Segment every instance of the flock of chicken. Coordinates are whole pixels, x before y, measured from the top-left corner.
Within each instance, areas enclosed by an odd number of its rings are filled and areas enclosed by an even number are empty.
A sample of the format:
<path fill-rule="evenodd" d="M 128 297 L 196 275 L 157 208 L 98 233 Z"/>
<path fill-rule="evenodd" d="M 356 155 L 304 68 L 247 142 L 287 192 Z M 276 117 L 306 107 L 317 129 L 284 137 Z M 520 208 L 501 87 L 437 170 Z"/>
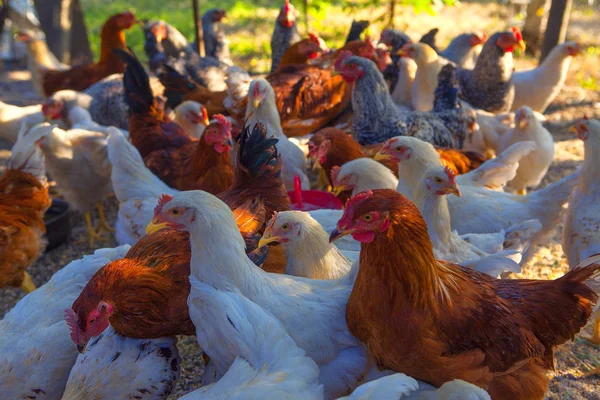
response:
<path fill-rule="evenodd" d="M 164 399 L 171 393 L 181 371 L 175 335 L 195 335 L 205 355 L 204 385 L 181 399 L 330 399 L 334 398 L 367 399 L 543 399 L 555 347 L 573 338 L 594 314 L 600 273 L 600 189 L 594 158 L 600 147 L 600 121 L 583 118 L 572 129 L 585 145 L 585 159 L 579 171 L 535 192 L 554 156 L 553 136 L 543 127 L 541 114 L 562 88 L 572 57 L 582 50 L 573 41 L 558 45 L 536 70 L 513 72 L 513 51 L 525 45 L 517 28 L 490 35 L 475 33 L 457 36 L 445 50 L 436 49 L 433 30 L 416 43 L 400 31 L 384 30 L 378 43 L 359 39 L 366 24 L 355 22 L 343 48 L 333 51 L 314 33 L 303 39 L 297 32 L 294 7 L 286 0 L 276 21 L 271 44 L 273 63 L 270 75 L 254 79 L 233 63 L 220 23 L 226 11 L 210 10 L 202 17 L 207 56 L 201 58 L 178 30 L 163 21 L 139 21 L 130 11 L 110 17 L 103 27 L 99 62 L 74 68 L 60 64 L 50 53 L 40 32 L 24 31 L 17 36 L 27 44 L 34 87 L 47 99 L 42 105 L 18 107 L 0 103 L 1 138 L 15 143 L 7 170 L 0 179 L 0 287 L 15 286 L 30 292 L 0 322 L 0 397 L 10 399 Z M 26 270 L 44 250 L 44 214 L 50 205 L 47 172 L 63 197 L 86 218 L 91 246 L 114 230 L 103 213 L 102 201 L 113 192 L 120 204 L 114 233 L 121 247 L 103 249 L 68 264 L 37 290 Z M 563 247 L 572 270 L 555 281 L 511 279 L 555 227 L 567 202 Z M 310 159 L 320 187 L 346 204 L 342 211 L 290 200 L 290 193 L 310 195 Z M 152 77 L 126 45 L 125 32 L 139 22 L 145 33 L 145 48 Z M 600 319 L 597 315 L 592 341 L 600 344 Z M 96 227 L 91 218 L 95 207 L 100 217 Z"/>

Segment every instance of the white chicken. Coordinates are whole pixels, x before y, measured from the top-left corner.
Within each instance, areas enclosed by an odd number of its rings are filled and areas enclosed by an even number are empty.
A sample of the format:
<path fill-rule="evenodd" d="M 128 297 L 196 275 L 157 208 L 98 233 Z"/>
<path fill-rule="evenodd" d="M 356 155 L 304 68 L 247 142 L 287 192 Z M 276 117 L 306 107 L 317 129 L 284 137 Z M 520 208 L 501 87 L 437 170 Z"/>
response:
<path fill-rule="evenodd" d="M 266 79 L 255 79 L 250 85 L 248 93 L 248 102 L 246 112 L 246 125 L 253 125 L 259 122 L 263 123 L 271 135 L 280 140 L 276 145 L 283 161 L 282 168 L 282 177 L 284 184 L 289 191 L 294 190 L 294 180 L 295 176 L 299 176 L 301 180 L 301 185 L 304 190 L 310 189 L 310 183 L 306 173 L 306 157 L 302 149 L 288 139 L 282 129 L 280 118 L 275 102 L 275 94 L 272 87 Z"/>
<path fill-rule="evenodd" d="M 554 156 L 554 143 L 552 135 L 550 133 L 535 116 L 531 108 L 524 106 L 515 111 L 515 127 L 500 137 L 496 151 L 499 153 L 504 151 L 515 143 L 523 141 L 531 141 L 535 143 L 536 149 L 519 160 L 519 166 L 515 176 L 508 184 L 510 188 L 514 190 L 519 194 L 525 194 L 528 187 L 533 188 L 538 186 L 548 170 Z"/>
<path fill-rule="evenodd" d="M 169 226 L 189 232 L 192 255 L 190 270 L 193 277 L 220 290 L 236 290 L 274 316 L 284 327 L 299 347 L 316 362 L 320 369 L 319 380 L 324 386 L 326 399 L 336 397 L 357 386 L 369 366 L 366 348 L 349 332 L 345 316 L 346 306 L 353 284 L 349 279 L 327 280 L 315 280 L 265 272 L 253 264 L 246 255 L 244 241 L 237 227 L 233 213 L 228 206 L 211 194 L 200 191 L 188 191 L 178 193 L 170 199 L 165 197 L 156 208 L 153 220 L 147 227 L 148 233 Z"/>
<path fill-rule="evenodd" d="M 12 310 L 7 313 L 0 323 L 0 379 L 1 397 L 8 399 L 24 399 L 31 398 L 60 399 L 65 387 L 71 369 L 78 355 L 76 347 L 70 338 L 69 329 L 64 319 L 64 310 L 71 306 L 91 277 L 102 267 L 111 261 L 123 258 L 129 249 L 129 245 L 112 249 L 99 249 L 93 254 L 72 262 L 53 275 L 48 282 L 20 300 Z"/>
<path fill-rule="evenodd" d="M 435 50 L 428 45 L 423 43 L 410 43 L 403 46 L 397 55 L 407 56 L 414 60 L 417 65 L 416 73 L 411 91 L 411 100 L 412 108 L 416 111 L 431 111 L 433 108 L 436 88 L 438 83 L 438 75 L 443 66 L 449 62 L 439 57 Z"/>
<path fill-rule="evenodd" d="M 32 126 L 44 122 L 44 118 L 41 105 L 35 105 L 20 107 L 0 101 L 0 139 L 5 141 L 12 145 L 17 141 L 19 131 L 23 123 Z"/>
<path fill-rule="evenodd" d="M 515 95 L 511 110 L 515 110 L 525 105 L 530 106 L 533 110 L 543 113 L 548 106 L 560 92 L 565 82 L 573 56 L 583 53 L 581 47 L 577 42 L 568 41 L 558 45 L 554 48 L 537 68 L 530 70 L 514 72 L 512 78 L 515 89 Z"/>
<path fill-rule="evenodd" d="M 179 365 L 181 361 L 174 337 L 151 339 L 137 339 L 125 337 L 118 334 L 110 326 L 95 338 L 88 344 L 84 353 L 79 355 L 70 372 L 62 400 L 105 399 L 125 399 L 158 400 L 166 398 L 172 391 L 179 376 Z"/>
<path fill-rule="evenodd" d="M 572 129 L 583 142 L 585 154 L 581 174 L 581 184 L 574 189 L 569 198 L 569 207 L 565 216 L 565 224 L 563 232 L 562 247 L 571 269 L 576 267 L 581 261 L 593 255 L 600 254 L 600 181 L 596 167 L 598 152 L 600 148 L 600 121 L 584 119 L 577 122 Z M 595 314 L 594 330 L 593 335 L 590 339 L 594 344 L 600 344 L 600 309 Z"/>
<path fill-rule="evenodd" d="M 199 281 L 193 274 L 190 278 L 191 288 L 188 303 L 191 318 L 196 327 L 198 343 L 216 365 L 222 375 L 218 382 L 198 389 L 180 398 L 180 400 L 225 399 L 254 399 L 259 400 L 275 398 L 323 399 L 323 387 L 319 383 L 319 369 L 313 360 L 306 356 L 305 351 L 298 347 L 282 325 L 269 313 L 236 291 L 221 290 Z"/>
<path fill-rule="evenodd" d="M 200 139 L 204 131 L 210 122 L 208 115 L 207 109 L 199 103 L 194 101 L 184 101 L 174 109 L 175 113 L 174 121 L 181 126 L 184 131 L 193 138 Z"/>
<path fill-rule="evenodd" d="M 259 242 L 258 247 L 264 246 L 270 243 L 279 243 L 286 249 L 287 257 L 286 274 L 314 279 L 337 279 L 343 277 L 350 271 L 352 262 L 358 261 L 359 252 L 339 250 L 335 245 L 329 243 L 329 235 L 318 222 L 305 212 L 297 211 L 277 212 L 268 224 Z"/>
<path fill-rule="evenodd" d="M 562 208 L 573 188 L 579 182 L 579 174 L 575 173 L 525 196 L 491 190 L 486 187 L 489 183 L 501 184 L 513 178 L 518 166 L 518 159 L 532 150 L 532 143 L 520 142 L 511 147 L 519 157 L 507 157 L 511 162 L 506 164 L 506 169 L 499 174 L 490 171 L 488 175 L 486 164 L 491 162 L 496 163 L 503 158 L 504 153 L 495 159 L 489 160 L 477 169 L 457 177 L 457 182 L 462 188 L 460 198 L 453 196 L 447 199 L 451 217 L 451 227 L 460 234 L 477 233 L 494 233 L 527 220 L 536 219 L 542 224 L 542 229 L 531 238 L 530 247 L 523 256 L 525 262 L 532 253 L 535 245 L 541 242 L 560 220 Z M 377 156 L 396 160 L 399 164 L 399 184 L 397 190 L 414 201 L 414 191 L 421 180 L 424 171 L 433 166 L 442 166 L 439 155 L 431 145 L 417 139 L 408 137 L 397 137 L 389 140 Z"/>
<path fill-rule="evenodd" d="M 331 180 L 333 187 L 333 192 L 337 195 L 343 191 L 352 190 L 352 196 L 366 190 L 381 189 L 395 189 L 398 185 L 398 180 L 390 170 L 382 164 L 370 158 L 360 158 L 344 163 L 341 167 L 336 166 L 332 168 L 331 175 Z"/>
<path fill-rule="evenodd" d="M 436 166 L 427 170 L 416 192 L 414 201 L 425 220 L 436 258 L 461 264 L 467 262 L 467 266 L 495 277 L 506 271 L 515 272 L 520 272 L 519 263 L 521 259 L 521 254 L 528 246 L 528 242 L 532 235 L 541 229 L 541 225 L 538 220 L 527 221 L 512 227 L 506 231 L 502 230 L 494 234 L 483 234 L 475 235 L 472 240 L 466 240 L 451 230 L 447 195 L 452 194 L 460 197 L 461 193 L 453 172 L 447 167 Z M 485 261 L 480 264 L 467 261 Z"/>
<path fill-rule="evenodd" d="M 391 95 L 394 102 L 397 106 L 412 110 L 412 89 L 417 69 L 417 64 L 411 58 L 400 57 L 396 63 L 398 70 L 398 77 L 397 82 L 392 91 Z"/>

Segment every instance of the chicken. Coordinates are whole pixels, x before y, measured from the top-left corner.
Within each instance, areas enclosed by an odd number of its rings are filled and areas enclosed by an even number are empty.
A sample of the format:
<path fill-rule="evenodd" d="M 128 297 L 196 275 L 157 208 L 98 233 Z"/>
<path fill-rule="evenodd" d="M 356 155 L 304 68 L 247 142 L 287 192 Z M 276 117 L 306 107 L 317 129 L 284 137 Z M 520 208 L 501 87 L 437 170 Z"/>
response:
<path fill-rule="evenodd" d="M 301 40 L 291 45 L 284 53 L 275 72 L 289 65 L 295 65 L 308 64 L 310 60 L 317 58 L 321 54 L 328 51 L 327 45 L 325 43 L 320 37 L 313 33 L 309 32 L 308 35 L 310 37 Z"/>
<path fill-rule="evenodd" d="M 118 335 L 109 327 L 106 332 L 98 336 L 96 340 L 88 346 L 85 353 L 79 355 L 71 370 L 62 399 L 63 400 L 96 399 L 162 399 L 167 397 L 172 391 L 179 377 L 181 359 L 176 344 L 176 338 L 162 338 L 147 340 L 129 338 Z"/>
<path fill-rule="evenodd" d="M 15 39 L 19 42 L 25 43 L 27 50 L 27 67 L 31 73 L 31 81 L 36 92 L 39 97 L 45 97 L 45 93 L 43 87 L 43 71 L 48 70 L 63 71 L 71 68 L 69 65 L 61 63 L 48 48 L 43 31 L 29 30 L 24 31 L 20 31 L 15 35 Z"/>
<path fill-rule="evenodd" d="M 495 33 L 485 43 L 473 69 L 462 69 L 457 72 L 457 76 L 460 86 L 460 96 L 471 105 L 489 112 L 498 113 L 510 111 L 514 98 L 514 87 L 512 79 L 513 71 L 513 52 L 516 47 L 525 51 L 525 45 L 521 33 L 516 27 L 511 31 L 507 31 Z"/>
<path fill-rule="evenodd" d="M 285 273 L 289 275 L 300 276 L 315 279 L 337 279 L 343 277 L 349 272 L 352 263 L 358 259 L 358 253 L 341 251 L 327 241 L 328 235 L 320 224 L 307 213 L 299 211 L 284 211 L 286 212 L 275 213 L 265 230 L 258 244 L 259 248 L 272 243 L 279 243 L 287 250 L 287 263 Z"/>
<path fill-rule="evenodd" d="M 410 58 L 401 57 L 394 61 L 395 69 L 396 73 L 393 84 L 391 94 L 392 99 L 398 107 L 408 110 L 412 109 L 412 91 L 417 69 L 417 64 Z"/>
<path fill-rule="evenodd" d="M 455 37 L 449 44 L 445 50 L 438 52 L 440 56 L 454 63 L 461 68 L 469 69 L 473 69 L 477 59 L 482 50 L 482 46 L 489 39 L 485 33 L 465 33 Z"/>
<path fill-rule="evenodd" d="M 255 80 L 251 83 L 248 95 L 248 102 L 246 112 L 246 125 L 253 125 L 258 122 L 264 123 L 267 131 L 270 136 L 278 139 L 277 148 L 280 153 L 283 162 L 282 171 L 282 178 L 285 185 L 288 190 L 294 190 L 294 177 L 298 175 L 301 179 L 302 188 L 309 189 L 310 185 L 306 172 L 306 157 L 300 148 L 291 142 L 289 140 L 283 131 L 279 114 L 277 110 L 275 94 L 273 88 L 268 81 L 260 78 Z"/>
<path fill-rule="evenodd" d="M 515 122 L 516 126 L 511 130 L 500 137 L 496 151 L 499 153 L 505 150 L 513 144 L 520 141 L 530 141 L 535 142 L 536 149 L 521 159 L 515 177 L 507 184 L 514 190 L 521 194 L 525 194 L 528 188 L 534 188 L 538 186 L 546 174 L 554 157 L 554 143 L 552 135 L 550 133 L 535 116 L 531 108 L 524 106 L 515 111 Z"/>
<path fill-rule="evenodd" d="M 489 159 L 489 158 L 475 151 L 440 148 L 436 148 L 436 150 L 440 156 L 442 164 L 451 168 L 454 173 L 460 175 L 469 173 L 469 172 L 478 168 Z"/>
<path fill-rule="evenodd" d="M 8 399 L 21 399 L 34 398 L 61 399 L 71 369 L 77 358 L 77 350 L 69 338 L 69 329 L 64 320 L 64 308 L 69 307 L 93 274 L 104 265 L 125 255 L 129 246 L 123 246 L 118 248 L 97 250 L 93 254 L 73 261 L 54 274 L 48 282 L 20 300 L 12 310 L 8 312 L 0 322 L 0 387 L 2 387 L 2 397 Z"/>
<path fill-rule="evenodd" d="M 154 151 L 181 147 L 194 141 L 183 130 L 183 129 L 166 115 L 164 108 L 164 102 L 159 98 L 155 98 L 151 90 L 147 73 L 133 53 L 121 50 L 114 50 L 118 57 L 128 64 L 123 77 L 123 82 L 125 89 L 125 100 L 129 108 L 129 129 L 131 141 L 144 158 Z"/>
<path fill-rule="evenodd" d="M 595 157 L 600 143 L 600 121 L 585 118 L 580 120 L 571 128 L 584 143 L 585 156 L 581 171 L 581 184 L 574 189 L 569 198 L 569 207 L 565 216 L 562 243 L 562 247 L 571 270 L 588 257 L 594 256 L 600 253 L 600 220 L 598 212 L 598 200 L 600 196 L 600 187 L 598 183 Z M 593 335 L 589 340 L 596 344 L 600 344 L 600 311 L 596 311 Z"/>
<path fill-rule="evenodd" d="M 530 142 L 518 142 L 494 159 L 489 160 L 476 170 L 457 177 L 457 181 L 461 188 L 461 198 L 453 196 L 447 199 L 451 218 L 451 228 L 460 234 L 481 233 L 493 233 L 530 219 L 538 219 L 542 225 L 542 229 L 531 238 L 530 245 L 523 258 L 523 263 L 535 252 L 535 245 L 543 241 L 546 236 L 557 224 L 560 220 L 562 208 L 573 188 L 579 182 L 579 174 L 575 173 L 523 197 L 518 195 L 489 189 L 485 186 L 501 187 L 515 176 L 519 160 L 534 149 L 535 145 Z M 399 184 L 396 190 L 412 200 L 418 183 L 422 181 L 423 173 L 432 166 L 442 166 L 439 156 L 430 144 L 409 137 L 398 137 L 387 142 L 377 158 L 389 158 L 399 162 Z"/>
<path fill-rule="evenodd" d="M 441 147 L 461 147 L 469 129 L 470 119 L 458 103 L 454 83 L 454 71 L 450 65 L 440 73 L 438 89 L 436 91 L 436 104 L 432 113 L 409 112 L 402 112 L 398 110 L 392 100 L 382 76 L 372 61 L 346 53 L 341 55 L 337 62 L 338 70 L 348 83 L 354 82 L 352 97 L 353 118 L 352 123 L 353 136 L 361 145 L 376 144 L 398 135 L 415 136 Z"/>
<path fill-rule="evenodd" d="M 184 101 L 174 109 L 175 115 L 173 119 L 188 135 L 194 139 L 200 139 L 210 123 L 210 121 L 206 107 L 199 103 L 194 101 Z"/>
<path fill-rule="evenodd" d="M 538 112 L 543 113 L 560 92 L 565 82 L 572 59 L 576 56 L 582 53 L 582 48 L 577 42 L 566 42 L 555 46 L 548 55 L 538 67 L 530 70 L 513 72 L 513 81 L 515 89 L 515 96 L 511 110 L 515 110 L 523 106 L 528 106 L 532 109 Z"/>
<path fill-rule="evenodd" d="M 347 330 L 345 318 L 346 303 L 353 283 L 345 277 L 339 280 L 314 280 L 264 272 L 249 262 L 245 254 L 245 243 L 236 226 L 234 217 L 229 206 L 208 193 L 200 191 L 189 191 L 176 194 L 171 200 L 161 203 L 156 209 L 154 217 L 147 229 L 152 231 L 158 226 L 164 226 L 189 232 L 193 260 L 190 266 L 191 282 L 197 280 L 220 290 L 233 290 L 248 298 L 276 318 L 288 332 L 294 341 L 320 367 L 319 382 L 324 385 L 326 399 L 338 396 L 356 386 L 367 368 L 367 355 L 363 346 Z M 223 245 L 228 249 L 223 251 Z"/>
<path fill-rule="evenodd" d="M 412 86 L 411 93 L 411 104 L 413 109 L 417 111 L 432 111 L 434 103 L 434 95 L 438 82 L 438 75 L 442 68 L 448 61 L 439 57 L 437 53 L 432 48 L 425 44 L 419 43 L 410 43 L 403 46 L 397 54 L 414 60 L 417 66 L 416 72 Z"/>
<path fill-rule="evenodd" d="M 355 159 L 344 164 L 340 167 L 336 166 L 331 169 L 331 180 L 334 194 L 338 195 L 344 192 L 351 191 L 351 195 L 355 195 L 363 191 L 367 190 L 387 188 L 388 189 L 395 189 L 398 185 L 398 179 L 390 170 L 380 163 L 370 158 L 362 158 Z"/>
<path fill-rule="evenodd" d="M 407 199 L 395 191 L 383 189 L 361 193 L 349 200 L 343 215 L 330 237 L 331 242 L 342 235 L 351 235 L 362 243 L 359 272 L 348 302 L 346 315 L 350 331 L 368 346 L 379 367 L 400 371 L 438 387 L 453 379 L 461 379 L 483 388 L 495 399 L 543 399 L 549 382 L 546 372 L 554 367 L 553 349 L 571 339 L 583 327 L 590 316 L 598 295 L 584 281 L 600 276 L 600 263 L 577 268 L 555 281 L 533 280 L 499 280 L 455 264 L 436 261 L 426 225 L 417 208 Z"/>
<path fill-rule="evenodd" d="M 157 176 L 170 187 L 180 190 L 191 190 L 195 189 L 208 191 L 209 193 L 216 194 L 223 192 L 233 184 L 233 170 L 229 152 L 233 145 L 231 134 L 231 123 L 222 115 L 217 114 L 208 126 L 199 141 L 192 142 L 181 147 L 159 150 L 150 153 L 144 159 L 145 165 Z"/>
<path fill-rule="evenodd" d="M 0 177 L 0 238 L 0 289 L 8 286 L 19 287 L 28 293 L 36 289 L 31 277 L 25 270 L 37 260 L 45 248 L 46 242 L 42 237 L 45 233 L 44 215 L 51 204 L 46 176 L 46 172 L 43 154 L 32 139 L 37 130 L 45 131 L 54 128 L 47 123 L 33 128 L 30 135 L 26 135 L 27 126 L 23 125 L 11 153 L 7 169 Z"/>
<path fill-rule="evenodd" d="M 284 54 L 291 45 L 301 40 L 296 24 L 295 7 L 291 4 L 289 0 L 285 0 L 284 4 L 281 8 L 278 16 L 276 20 L 274 30 L 271 37 L 271 44 L 270 42 L 272 63 L 271 64 L 271 72 L 276 70 Z"/>
<path fill-rule="evenodd" d="M 353 19 L 350 29 L 346 37 L 345 44 L 352 41 L 359 40 L 362 33 L 366 31 L 371 23 L 367 20 L 357 20 Z"/>
<path fill-rule="evenodd" d="M 163 20 L 150 20 L 144 25 L 143 29 L 145 36 L 150 33 L 154 36 L 160 35 L 162 40 L 160 41 L 166 56 L 175 58 L 180 57 L 181 52 L 185 53 L 193 51 L 192 47 L 188 42 L 185 36 L 177 29 Z"/>
<path fill-rule="evenodd" d="M 16 143 L 22 124 L 24 123 L 30 126 L 44 122 L 45 119 L 43 114 L 41 105 L 35 105 L 20 107 L 6 103 L 0 101 L 0 139 L 12 144 Z"/>
<path fill-rule="evenodd" d="M 78 129 L 65 131 L 59 128 L 49 130 L 38 130 L 29 133 L 33 140 L 37 141 L 44 154 L 46 167 L 49 173 L 56 182 L 59 193 L 78 211 L 84 213 L 89 239 L 90 248 L 94 246 L 96 240 L 102 241 L 107 239 L 100 234 L 101 231 L 114 232 L 113 228 L 108 224 L 104 215 L 102 201 L 113 192 L 110 178 L 111 166 L 107 156 L 107 137 L 102 133 Z M 92 224 L 92 210 L 97 207 L 99 218 L 99 226 L 95 229 Z"/>
<path fill-rule="evenodd" d="M 110 17 L 102 27 L 101 36 L 101 49 L 100 58 L 97 63 L 76 67 L 63 71 L 49 70 L 43 71 L 43 75 L 42 79 L 44 92 L 46 96 L 50 96 L 57 91 L 65 89 L 69 89 L 80 91 L 84 90 L 96 82 L 112 74 L 124 72 L 125 66 L 121 60 L 113 54 L 112 49 L 127 49 L 126 45 L 124 31 L 132 27 L 136 22 L 135 16 L 130 12 L 124 12 Z"/>
<path fill-rule="evenodd" d="M 213 57 L 225 64 L 229 65 L 233 65 L 229 48 L 228 41 L 219 25 L 226 16 L 226 11 L 219 8 L 206 10 L 202 17 L 202 23 L 204 47 L 206 56 Z"/>
<path fill-rule="evenodd" d="M 299 348 L 290 336 L 281 322 L 277 320 L 267 311 L 237 292 L 218 289 L 199 281 L 191 276 L 193 285 L 189 300 L 190 313 L 197 327 L 197 339 L 200 345 L 218 365 L 218 369 L 222 378 L 216 383 L 202 387 L 183 396 L 179 400 L 195 400 L 223 398 L 234 399 L 295 398 L 310 400 L 319 400 L 323 398 L 323 388 L 318 382 L 319 369 L 313 360 L 305 355 L 305 351 Z"/>
<path fill-rule="evenodd" d="M 520 272 L 519 264 L 521 257 L 520 253 L 527 249 L 531 237 L 541 229 L 541 225 L 538 220 L 525 221 L 510 228 L 497 233 L 473 235 L 471 240 L 463 238 L 450 229 L 450 213 L 448 208 L 447 195 L 452 194 L 460 197 L 461 193 L 454 173 L 447 167 L 437 167 L 429 168 L 425 173 L 415 195 L 414 203 L 418 208 L 426 223 L 436 258 L 461 264 L 467 261 L 485 259 L 496 261 L 496 265 L 482 264 L 486 269 L 481 269 L 476 265 L 472 268 L 496 277 L 505 270 L 512 272 Z"/>

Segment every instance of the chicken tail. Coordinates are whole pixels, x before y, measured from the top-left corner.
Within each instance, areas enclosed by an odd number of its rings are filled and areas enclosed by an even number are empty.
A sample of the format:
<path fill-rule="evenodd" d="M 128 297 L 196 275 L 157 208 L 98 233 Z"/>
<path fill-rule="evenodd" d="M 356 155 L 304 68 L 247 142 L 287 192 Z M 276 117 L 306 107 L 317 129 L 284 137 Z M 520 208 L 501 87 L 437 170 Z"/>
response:
<path fill-rule="evenodd" d="M 165 88 L 163 95 L 167 98 L 166 107 L 173 109 L 177 106 L 182 103 L 184 99 L 184 95 L 191 92 L 197 88 L 197 84 L 184 76 L 172 67 L 165 64 L 158 75 L 160 81 Z"/>
<path fill-rule="evenodd" d="M 149 113 L 154 101 L 154 97 L 151 88 L 148 75 L 141 63 L 132 51 L 115 48 L 113 52 L 121 61 L 127 65 L 126 69 L 123 76 L 123 80 L 125 101 L 129 108 L 130 113 L 144 114 Z"/>
<path fill-rule="evenodd" d="M 441 112 L 462 107 L 461 106 L 458 100 L 459 87 L 455 74 L 456 68 L 450 64 L 446 64 L 441 70 L 438 75 L 438 84 L 434 93 L 435 95 L 433 112 Z"/>
<path fill-rule="evenodd" d="M 132 200 L 150 198 L 159 198 L 163 193 L 170 194 L 177 192 L 168 186 L 157 177 L 145 166 L 141 156 L 137 149 L 130 143 L 125 138 L 117 128 L 109 127 L 108 132 L 109 136 L 108 141 L 108 157 L 112 165 L 111 178 L 114 192 L 117 198 L 121 202 Z"/>
<path fill-rule="evenodd" d="M 247 124 L 241 132 L 238 153 L 238 162 L 235 173 L 237 182 L 247 181 L 248 173 L 251 179 L 273 177 L 279 177 L 281 173 L 281 168 L 282 162 L 277 150 L 276 144 L 279 140 L 275 138 L 267 138 L 267 131 L 265 126 L 261 123 L 257 123 L 251 128 Z"/>
<path fill-rule="evenodd" d="M 11 156 L 8 162 L 8 169 L 17 170 L 33 175 L 40 181 L 46 182 L 46 176 L 45 159 L 41 150 L 36 144 L 36 142 L 54 130 L 58 126 L 47 123 L 42 123 L 35 126 L 29 130 L 27 124 L 23 123 L 20 128 L 17 140 L 11 150 Z"/>
<path fill-rule="evenodd" d="M 370 26 L 370 22 L 366 20 L 353 20 L 351 25 L 350 30 L 346 38 L 345 44 L 348 44 L 350 42 L 360 40 L 361 34 Z"/>
<path fill-rule="evenodd" d="M 428 45 L 437 52 L 439 52 L 438 51 L 436 43 L 436 37 L 439 31 L 439 29 L 438 28 L 434 28 L 429 31 L 423 35 L 419 41 L 421 43 L 427 44 Z"/>

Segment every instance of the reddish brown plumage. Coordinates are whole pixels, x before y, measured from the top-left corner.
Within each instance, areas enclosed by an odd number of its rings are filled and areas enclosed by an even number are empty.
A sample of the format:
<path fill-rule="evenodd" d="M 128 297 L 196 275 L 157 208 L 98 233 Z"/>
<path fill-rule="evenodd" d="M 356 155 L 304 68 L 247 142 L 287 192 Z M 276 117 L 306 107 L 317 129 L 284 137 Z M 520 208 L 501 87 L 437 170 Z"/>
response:
<path fill-rule="evenodd" d="M 598 295 L 583 282 L 599 274 L 600 264 L 577 269 L 554 281 L 532 280 L 499 280 L 458 265 L 435 260 L 424 220 L 411 202 L 393 190 L 378 190 L 353 208 L 352 215 L 345 215 L 338 225 L 338 229 L 366 223 L 360 218 L 368 213 L 378 213 L 370 219 L 374 225 L 374 240 L 361 246 L 360 268 L 347 308 L 347 321 L 351 332 L 368 346 L 380 367 L 392 369 L 438 386 L 452 379 L 462 379 L 488 390 L 493 399 L 543 399 L 548 383 L 545 370 L 553 368 L 553 349 L 573 337 L 586 324 Z"/>
<path fill-rule="evenodd" d="M 465 174 L 477 168 L 486 161 L 488 158 L 481 154 L 473 151 L 469 151 L 445 148 L 436 148 L 437 152 L 439 153 L 442 164 L 449 167 L 457 174 Z"/>
<path fill-rule="evenodd" d="M 207 131 L 221 130 L 221 122 L 213 122 L 207 128 L 203 136 L 199 141 L 195 141 L 178 148 L 172 148 L 155 151 L 144 158 L 145 165 L 157 176 L 171 187 L 181 190 L 203 190 L 213 194 L 221 193 L 228 189 L 233 183 L 233 169 L 228 150 L 220 153 L 216 150 L 213 144 L 209 142 L 210 136 Z M 230 125 L 224 134 L 231 140 Z"/>
<path fill-rule="evenodd" d="M 48 193 L 47 185 L 39 181 L 32 175 L 21 171 L 9 169 L 0 178 L 0 238 L 0 289 L 9 286 L 20 287 L 24 278 L 24 272 L 31 264 L 37 260 L 45 247 L 45 243 L 42 237 L 46 230 L 43 218 L 44 214 L 51 204 L 51 200 Z"/>
<path fill-rule="evenodd" d="M 95 63 L 72 68 L 65 71 L 52 71 L 54 70 L 43 71 L 43 88 L 46 95 L 49 96 L 58 91 L 68 89 L 79 91 L 86 90 L 89 86 L 110 75 L 118 73 L 123 73 L 125 69 L 125 64 L 112 53 L 113 48 L 127 49 L 124 31 L 132 26 L 136 19 L 131 12 L 127 12 L 111 16 L 104 24 L 101 31 L 101 48 L 99 61 Z"/>

